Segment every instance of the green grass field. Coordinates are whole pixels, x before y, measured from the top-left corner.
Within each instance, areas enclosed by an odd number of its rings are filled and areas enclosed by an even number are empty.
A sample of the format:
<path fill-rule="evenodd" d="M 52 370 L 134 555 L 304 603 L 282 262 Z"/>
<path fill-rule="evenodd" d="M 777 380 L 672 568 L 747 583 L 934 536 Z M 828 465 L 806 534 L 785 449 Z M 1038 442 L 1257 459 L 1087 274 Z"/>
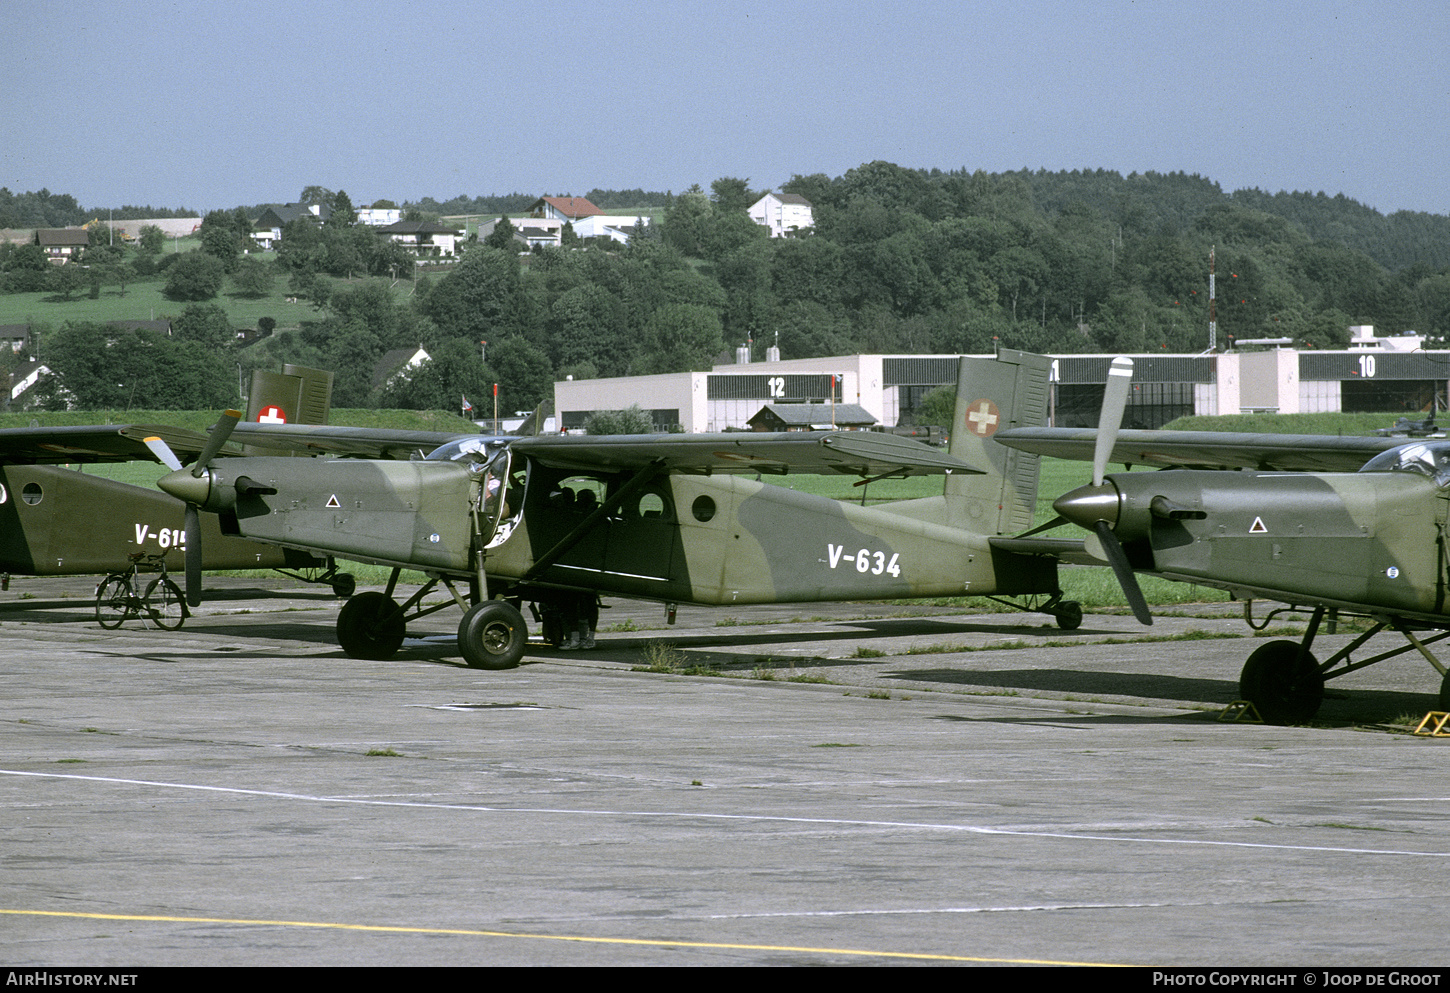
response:
<path fill-rule="evenodd" d="M 179 317 L 189 302 L 171 300 L 163 295 L 164 279 L 128 283 L 123 296 L 118 285 L 103 286 L 97 299 L 88 298 L 88 287 L 77 291 L 68 302 L 49 292 L 0 294 L 0 324 L 43 323 L 58 327 L 68 322 L 103 322 L 125 320 L 156 320 Z M 234 328 L 256 328 L 261 317 L 273 317 L 279 329 L 298 328 L 303 321 L 316 321 L 322 316 L 306 298 L 291 303 L 286 278 L 280 276 L 274 280 L 272 292 L 265 297 L 253 298 L 236 295 L 228 281 L 220 295 L 209 301 L 223 307 Z M 329 280 L 336 287 L 374 281 L 386 283 L 400 299 L 411 293 L 413 286 L 408 282 L 368 277 L 354 280 Z"/>

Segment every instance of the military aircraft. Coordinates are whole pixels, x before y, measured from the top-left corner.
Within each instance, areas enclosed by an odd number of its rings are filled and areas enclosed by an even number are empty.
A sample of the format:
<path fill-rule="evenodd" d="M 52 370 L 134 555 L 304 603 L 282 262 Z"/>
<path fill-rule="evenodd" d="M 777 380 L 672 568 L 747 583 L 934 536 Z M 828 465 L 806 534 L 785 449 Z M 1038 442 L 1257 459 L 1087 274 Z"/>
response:
<path fill-rule="evenodd" d="M 183 504 L 162 492 L 64 468 L 61 464 L 89 464 L 154 458 L 143 440 L 151 436 L 165 437 L 171 450 L 193 455 L 205 448 L 205 435 L 158 425 L 108 425 L 49 428 L 32 427 L 0 430 L 0 588 L 8 589 L 11 575 L 85 575 L 122 569 L 133 552 L 166 553 L 168 568 L 182 566 L 187 540 Z M 201 527 L 201 546 L 206 549 L 205 569 L 277 569 L 307 580 L 331 584 L 340 597 L 350 595 L 356 584 L 327 557 L 222 535 L 214 517 Z M 253 377 L 248 418 L 250 422 L 318 424 L 327 421 L 332 373 L 286 365 L 280 374 L 258 369 Z"/>
<path fill-rule="evenodd" d="M 1005 349 L 994 358 L 960 360 L 958 401 L 951 448 L 945 453 L 911 440 L 868 432 L 516 438 L 455 435 L 423 458 L 403 462 L 392 458 L 413 441 L 343 428 L 235 428 L 253 443 L 350 454 L 371 445 L 380 457 L 303 459 L 260 457 L 214 459 L 236 422 L 224 416 L 193 465 L 187 469 L 157 441 L 153 450 L 175 470 L 157 484 L 188 504 L 188 521 L 204 511 L 220 516 L 224 534 L 393 568 L 386 590 L 358 593 L 343 606 L 337 621 L 338 642 L 350 656 L 384 660 L 399 650 L 409 622 L 455 603 L 465 611 L 457 634 L 460 652 L 471 667 L 500 670 L 520 662 L 527 635 L 521 604 L 549 609 L 601 594 L 666 602 L 708 605 L 961 595 L 1043 597 L 1041 608 L 1068 629 L 1081 623 L 1081 607 L 1062 598 L 1054 559 L 1030 539 L 1019 547 L 1009 535 L 1030 525 L 1036 503 L 1037 459 L 991 442 L 999 427 L 1045 420 L 1048 359 Z M 892 476 L 945 475 L 943 495 L 873 507 L 857 506 L 761 482 L 762 475 L 794 472 L 855 474 L 863 485 Z M 429 581 L 401 604 L 393 596 L 402 568 L 422 570 Z M 441 604 L 421 606 L 424 597 L 441 583 L 451 596 Z M 188 567 L 188 599 L 200 596 L 199 568 Z M 560 638 L 545 622 L 546 641 Z"/>
<path fill-rule="evenodd" d="M 1139 621 L 1152 623 L 1135 572 L 1222 589 L 1241 599 L 1265 598 L 1311 614 L 1303 639 L 1268 641 L 1250 655 L 1241 673 L 1240 692 L 1269 723 L 1302 723 L 1313 717 L 1322 702 L 1325 681 L 1408 652 L 1420 652 L 1442 676 L 1440 706 L 1450 710 L 1450 674 L 1428 647 L 1450 635 L 1450 441 L 1159 431 L 1118 431 L 1133 365 L 1127 358 L 1115 358 L 1098 431 L 1019 427 L 997 433 L 998 442 L 1024 452 L 1093 461 L 1093 482 L 1059 497 L 1053 505 L 1060 517 L 1038 531 L 1069 521 L 1091 532 L 1085 550 L 1112 566 Z M 1371 629 L 1321 663 L 1309 652 L 1324 621 L 1347 616 L 1369 617 Z M 1399 632 L 1406 645 L 1356 660 L 1369 638 L 1383 630 Z M 1166 471 L 1104 474 L 1108 462 L 1165 467 Z"/>

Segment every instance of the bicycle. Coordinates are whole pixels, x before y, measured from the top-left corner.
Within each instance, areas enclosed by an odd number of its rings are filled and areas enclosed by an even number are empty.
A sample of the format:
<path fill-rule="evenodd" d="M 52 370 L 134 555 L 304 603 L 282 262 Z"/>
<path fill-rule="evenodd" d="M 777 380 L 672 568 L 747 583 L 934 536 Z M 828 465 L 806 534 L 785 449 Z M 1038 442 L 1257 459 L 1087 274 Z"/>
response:
<path fill-rule="evenodd" d="M 105 629 L 115 629 L 132 616 L 147 618 L 158 627 L 167 630 L 177 630 L 183 625 L 187 612 L 181 590 L 168 578 L 164 555 L 138 552 L 128 555 L 131 565 L 124 571 L 110 574 L 97 586 L 96 609 L 98 623 Z M 143 592 L 138 594 L 135 579 L 144 562 L 147 570 L 155 569 L 161 574 L 149 583 Z"/>

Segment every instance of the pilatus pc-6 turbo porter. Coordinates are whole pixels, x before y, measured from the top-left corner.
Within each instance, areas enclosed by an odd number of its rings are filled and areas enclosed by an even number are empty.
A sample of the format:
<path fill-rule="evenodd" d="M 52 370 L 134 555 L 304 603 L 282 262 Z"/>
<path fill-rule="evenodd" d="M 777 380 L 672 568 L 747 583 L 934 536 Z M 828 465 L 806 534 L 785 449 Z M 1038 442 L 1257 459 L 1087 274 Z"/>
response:
<path fill-rule="evenodd" d="M 153 435 L 166 439 L 169 449 L 193 458 L 206 447 L 206 435 L 162 425 L 123 424 L 115 425 L 0 429 L 0 586 L 7 588 L 11 575 L 90 575 L 121 570 L 134 555 L 166 555 L 168 568 L 181 569 L 189 532 L 184 523 L 184 504 L 153 488 L 127 484 L 61 466 L 155 459 L 143 440 Z M 277 569 L 310 581 L 330 583 L 341 596 L 353 590 L 352 577 L 337 573 L 331 561 L 305 552 L 223 536 L 212 517 L 200 533 L 200 546 L 206 549 L 205 561 L 191 557 L 196 569 Z M 248 421 L 321 424 L 328 418 L 332 373 L 288 365 L 280 374 L 258 369 L 253 376 Z"/>
<path fill-rule="evenodd" d="M 511 438 L 456 437 L 419 461 L 253 457 L 213 459 L 233 421 L 219 420 L 208 454 L 160 479 L 161 488 L 187 502 L 189 522 L 202 511 L 220 514 L 223 532 L 247 539 L 394 568 L 386 590 L 360 593 L 344 604 L 337 622 L 338 642 L 350 656 L 383 660 L 398 651 L 410 621 L 456 602 L 464 610 L 457 641 L 465 661 L 474 668 L 506 668 L 518 664 L 527 642 L 521 603 L 545 609 L 599 595 L 705 605 L 961 595 L 1036 596 L 1064 628 L 1080 623 L 1081 608 L 1061 599 L 1054 558 L 1040 554 L 1040 543 L 1004 537 L 1030 525 L 1036 498 L 1037 458 L 997 446 L 990 438 L 1000 426 L 1042 423 L 1046 409 L 1047 359 L 1005 350 L 995 358 L 960 359 L 958 404 L 949 453 L 906 439 L 868 432 Z M 890 477 L 945 475 L 944 495 L 873 507 L 856 506 L 759 481 L 761 474 L 848 474 L 867 482 Z M 343 429 L 270 429 L 266 443 L 346 451 L 361 434 Z M 401 604 L 393 597 L 403 567 L 423 571 L 430 581 Z M 422 598 L 441 582 L 452 599 L 422 608 Z"/>
<path fill-rule="evenodd" d="M 1134 572 L 1223 589 L 1242 599 L 1264 598 L 1310 612 L 1303 640 L 1268 641 L 1251 654 L 1241 672 L 1240 692 L 1268 722 L 1300 723 L 1313 717 L 1322 702 L 1325 681 L 1407 652 L 1418 651 L 1441 673 L 1440 706 L 1450 710 L 1450 674 L 1428 647 L 1450 636 L 1450 441 L 1136 430 L 1118 431 L 1132 371 L 1131 360 L 1115 358 L 1098 430 L 1015 428 L 998 433 L 1002 444 L 1037 454 L 1093 461 L 1093 482 L 1056 499 L 1058 519 L 1047 526 L 1070 521 L 1090 531 L 1086 551 L 1112 566 L 1139 621 L 1152 623 Z M 1370 630 L 1322 663 L 1309 652 L 1324 619 L 1339 616 L 1365 616 L 1373 622 Z M 1371 636 L 1387 628 L 1401 634 L 1405 645 L 1355 661 Z M 1104 474 L 1108 462 L 1164 467 L 1166 471 Z"/>

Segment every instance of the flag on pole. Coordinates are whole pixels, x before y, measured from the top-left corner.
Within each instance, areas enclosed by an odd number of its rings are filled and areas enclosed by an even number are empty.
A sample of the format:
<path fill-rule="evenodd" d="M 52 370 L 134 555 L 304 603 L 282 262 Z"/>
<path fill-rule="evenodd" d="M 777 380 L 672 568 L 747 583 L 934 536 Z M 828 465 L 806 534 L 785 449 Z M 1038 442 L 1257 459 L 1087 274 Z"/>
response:
<path fill-rule="evenodd" d="M 469 413 L 474 409 L 472 404 L 467 400 L 466 395 L 462 395 L 462 409 L 465 414 Z"/>

